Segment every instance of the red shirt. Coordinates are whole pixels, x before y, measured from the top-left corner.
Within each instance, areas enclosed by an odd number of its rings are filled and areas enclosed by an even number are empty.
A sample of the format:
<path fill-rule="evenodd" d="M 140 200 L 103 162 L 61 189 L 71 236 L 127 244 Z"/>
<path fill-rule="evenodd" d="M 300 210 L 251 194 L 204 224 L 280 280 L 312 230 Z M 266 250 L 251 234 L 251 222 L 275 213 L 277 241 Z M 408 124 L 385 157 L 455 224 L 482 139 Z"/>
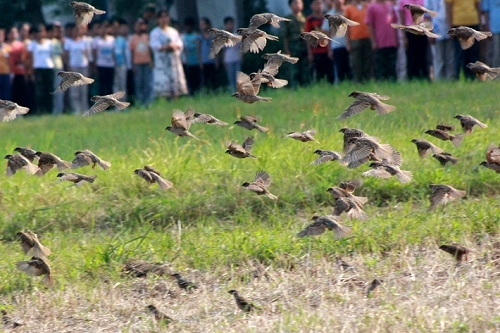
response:
<path fill-rule="evenodd" d="M 309 32 L 313 30 L 321 31 L 321 27 L 323 23 L 323 17 L 314 17 L 313 15 L 309 15 L 306 19 L 305 27 L 304 32 Z M 319 46 L 316 48 L 312 48 L 312 54 L 324 54 L 328 53 L 328 48 Z"/>
<path fill-rule="evenodd" d="M 24 75 L 25 73 L 24 62 L 26 54 L 26 48 L 24 43 L 20 41 L 14 41 L 11 45 L 11 50 L 9 56 L 10 67 L 12 74 L 17 75 Z"/>

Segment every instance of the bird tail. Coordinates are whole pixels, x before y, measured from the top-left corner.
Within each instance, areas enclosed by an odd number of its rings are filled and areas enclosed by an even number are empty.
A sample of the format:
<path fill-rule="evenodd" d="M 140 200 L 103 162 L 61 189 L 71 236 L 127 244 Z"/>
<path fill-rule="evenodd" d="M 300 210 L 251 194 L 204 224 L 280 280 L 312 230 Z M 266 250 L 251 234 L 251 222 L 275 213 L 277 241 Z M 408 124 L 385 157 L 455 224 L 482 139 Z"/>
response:
<path fill-rule="evenodd" d="M 84 83 L 87 84 L 92 84 L 94 81 L 94 79 L 83 76 L 80 80 Z"/>
<path fill-rule="evenodd" d="M 167 180 L 166 180 L 154 173 L 151 173 L 151 175 L 155 180 L 158 184 L 159 188 L 162 190 L 166 190 L 172 187 L 173 185 L 173 183 Z"/>
<path fill-rule="evenodd" d="M 130 104 L 129 102 L 125 102 L 117 101 L 116 100 L 115 105 L 119 110 L 122 110 L 128 107 Z"/>
<path fill-rule="evenodd" d="M 101 15 L 106 13 L 106 11 L 96 9 L 93 11 L 95 15 Z"/>
<path fill-rule="evenodd" d="M 490 68 L 487 73 L 487 74 L 490 79 L 495 79 L 499 74 L 500 76 L 500 68 Z"/>
<path fill-rule="evenodd" d="M 477 121 L 477 123 L 476 124 L 480 127 L 484 129 L 488 127 L 487 125 L 481 122 Z"/>
<path fill-rule="evenodd" d="M 42 281 L 42 282 L 48 286 L 53 286 L 54 284 L 54 279 L 52 275 L 50 274 L 46 274 Z"/>
<path fill-rule="evenodd" d="M 59 172 L 61 172 L 69 168 L 71 168 L 72 164 L 73 163 L 62 160 L 59 160 L 56 164 Z"/>
<path fill-rule="evenodd" d="M 356 196 L 352 195 L 352 197 L 349 197 L 355 204 L 361 207 L 362 207 L 368 202 L 368 198 L 366 197 Z"/>
<path fill-rule="evenodd" d="M 343 238 L 347 236 L 351 233 L 351 227 L 345 226 L 338 224 L 338 227 L 336 231 L 335 230 L 335 234 L 334 238 L 337 240 Z"/>
<path fill-rule="evenodd" d="M 255 128 L 261 132 L 263 133 L 269 131 L 269 128 L 255 124 Z"/>
<path fill-rule="evenodd" d="M 364 221 L 364 220 L 368 219 L 368 216 L 363 210 L 359 209 L 350 209 L 346 214 L 347 218 L 350 219 L 355 219 Z"/>
<path fill-rule="evenodd" d="M 296 64 L 298 62 L 299 58 L 297 57 L 290 57 L 285 61 L 287 61 L 292 64 Z"/>
<path fill-rule="evenodd" d="M 400 182 L 400 183 L 404 184 L 410 182 L 412 178 L 412 173 L 409 171 L 400 170 L 400 171 L 396 173 L 396 176 Z"/>
<path fill-rule="evenodd" d="M 386 114 L 391 112 L 395 110 L 396 108 L 395 106 L 391 105 L 381 102 L 379 102 L 375 107 L 375 109 L 378 115 Z"/>
<path fill-rule="evenodd" d="M 270 82 L 272 87 L 275 88 L 281 88 L 287 85 L 288 83 L 288 81 L 284 79 L 275 79 L 271 82 Z"/>
<path fill-rule="evenodd" d="M 480 41 L 492 36 L 492 32 L 486 31 L 477 31 L 473 30 L 473 34 L 474 38 L 478 41 Z"/>
<path fill-rule="evenodd" d="M 106 161 L 100 160 L 99 159 L 98 163 L 100 167 L 104 170 L 108 170 L 110 168 L 111 164 L 111 163 Z"/>
<path fill-rule="evenodd" d="M 278 41 L 279 39 L 278 37 L 273 35 L 267 34 L 266 37 L 266 39 L 274 41 Z"/>
<path fill-rule="evenodd" d="M 462 134 L 458 134 L 456 135 L 451 135 L 451 141 L 455 147 L 459 147 L 461 144 L 464 137 L 464 135 Z"/>
<path fill-rule="evenodd" d="M 84 179 L 90 183 L 93 183 L 97 177 L 97 175 L 93 176 L 89 176 L 85 178 L 87 179 Z"/>
<path fill-rule="evenodd" d="M 264 97 L 256 96 L 259 101 L 262 101 L 269 102 L 273 99 L 269 97 Z"/>
<path fill-rule="evenodd" d="M 273 200 L 277 200 L 279 198 L 268 191 L 265 192 L 265 193 L 267 197 L 268 197 Z"/>
<path fill-rule="evenodd" d="M 430 16 L 435 17 L 438 15 L 438 12 L 430 10 L 427 11 L 427 12 Z"/>
<path fill-rule="evenodd" d="M 457 164 L 459 161 L 459 159 L 454 157 L 451 157 L 450 155 L 449 160 L 452 164 Z"/>

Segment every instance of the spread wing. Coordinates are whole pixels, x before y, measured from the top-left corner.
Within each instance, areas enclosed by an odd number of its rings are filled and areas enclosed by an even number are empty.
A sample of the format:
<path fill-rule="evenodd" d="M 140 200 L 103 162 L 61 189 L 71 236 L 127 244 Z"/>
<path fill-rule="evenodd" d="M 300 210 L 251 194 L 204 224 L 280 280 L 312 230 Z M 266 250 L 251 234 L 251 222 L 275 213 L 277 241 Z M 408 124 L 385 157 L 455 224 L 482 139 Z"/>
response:
<path fill-rule="evenodd" d="M 321 221 L 316 221 L 309 225 L 304 229 L 297 234 L 297 237 L 301 237 L 300 238 L 308 236 L 315 236 L 323 234 L 326 230 L 326 228 L 325 224 Z"/>
<path fill-rule="evenodd" d="M 104 99 L 100 98 L 95 102 L 95 104 L 82 116 L 89 116 L 99 112 L 101 112 L 107 109 L 110 105 L 108 101 Z"/>
<path fill-rule="evenodd" d="M 187 122 L 185 113 L 180 110 L 176 109 L 177 110 L 174 110 L 171 120 L 171 123 L 174 128 L 179 128 L 185 130 L 189 129 L 188 123 Z"/>
<path fill-rule="evenodd" d="M 353 115 L 357 114 L 361 112 L 367 108 L 371 106 L 368 102 L 360 100 L 355 100 L 338 118 L 340 119 L 344 119 Z"/>
<path fill-rule="evenodd" d="M 254 91 L 254 87 L 249 76 L 246 74 L 242 72 L 238 72 L 237 79 L 237 85 L 238 85 L 237 89 L 240 94 L 247 95 L 253 95 L 257 94 Z"/>
<path fill-rule="evenodd" d="M 263 171 L 260 171 L 256 174 L 254 182 L 259 184 L 266 188 L 271 184 L 271 178 L 267 172 Z"/>

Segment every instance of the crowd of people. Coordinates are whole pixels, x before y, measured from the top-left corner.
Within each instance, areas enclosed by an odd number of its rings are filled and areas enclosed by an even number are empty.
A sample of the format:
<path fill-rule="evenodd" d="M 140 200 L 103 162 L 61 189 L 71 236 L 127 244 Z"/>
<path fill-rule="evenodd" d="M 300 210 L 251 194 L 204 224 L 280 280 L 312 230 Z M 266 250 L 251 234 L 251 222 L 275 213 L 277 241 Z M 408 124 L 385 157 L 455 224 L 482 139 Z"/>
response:
<path fill-rule="evenodd" d="M 0 99 L 9 100 L 30 108 L 30 114 L 54 113 L 59 114 L 64 112 L 81 114 L 89 109 L 89 96 L 106 95 L 119 91 L 127 91 L 126 99 L 147 108 L 156 97 L 175 98 L 221 88 L 220 72 L 226 72 L 225 83 L 235 92 L 237 83 L 236 79 L 244 58 L 238 47 L 226 48 L 216 58 L 210 55 L 212 37 L 209 31 L 213 24 L 207 16 L 199 20 L 189 17 L 182 22 L 172 22 L 169 12 L 150 5 L 134 23 L 132 34 L 128 22 L 119 18 L 107 21 L 94 21 L 87 27 L 68 23 L 63 27 L 58 23 L 32 26 L 26 23 L 0 31 Z M 457 80 L 461 72 L 467 78 L 474 78 L 473 73 L 465 67 L 467 63 L 480 60 L 494 67 L 500 67 L 500 5 L 490 0 L 311 0 L 308 17 L 303 14 L 305 8 L 302 0 L 288 0 L 291 12 L 279 31 L 281 43 L 278 47 L 284 52 L 300 59 L 296 65 L 285 67 L 283 75 L 292 87 L 322 80 L 332 83 L 348 80 L 360 83 L 372 80 L 418 79 L 423 80 Z M 300 33 L 318 30 L 328 33 L 328 20 L 323 17 L 326 13 L 342 15 L 361 24 L 349 28 L 345 37 L 337 38 L 326 47 L 313 48 L 299 37 Z M 424 6 L 438 14 L 434 17 L 425 17 L 434 24 L 434 31 L 441 37 L 434 39 L 394 29 L 390 23 L 412 24 L 411 13 L 402 6 L 410 3 Z M 448 28 L 466 26 L 493 32 L 493 38 L 473 45 L 470 49 L 462 50 L 457 40 L 447 34 Z M 74 71 L 95 79 L 95 83 L 71 88 L 67 93 L 52 93 L 60 83 L 59 71 Z M 225 30 L 235 33 L 235 18 L 226 17 L 221 24 Z"/>

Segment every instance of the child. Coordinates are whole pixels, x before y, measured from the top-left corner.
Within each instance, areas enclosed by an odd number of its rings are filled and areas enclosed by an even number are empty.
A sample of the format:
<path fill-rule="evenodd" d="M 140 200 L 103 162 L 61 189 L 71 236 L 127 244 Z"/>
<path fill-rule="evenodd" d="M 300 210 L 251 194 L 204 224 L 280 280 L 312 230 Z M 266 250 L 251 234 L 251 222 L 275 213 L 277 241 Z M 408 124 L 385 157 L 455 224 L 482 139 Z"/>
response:
<path fill-rule="evenodd" d="M 200 47 L 200 36 L 195 30 L 196 20 L 191 17 L 187 17 L 184 21 L 185 32 L 181 36 L 184 46 L 182 57 L 183 65 L 189 92 L 190 95 L 194 95 L 200 89 L 201 83 L 201 68 L 199 59 Z"/>
<path fill-rule="evenodd" d="M 134 76 L 134 81 L 135 95 L 139 103 L 146 108 L 150 105 L 153 98 L 153 90 L 152 85 L 153 81 L 152 74 L 152 62 L 151 51 L 149 45 L 149 39 L 148 26 L 143 18 L 139 18 L 136 22 L 134 28 L 135 34 L 130 38 L 129 47 L 131 51 Z"/>

